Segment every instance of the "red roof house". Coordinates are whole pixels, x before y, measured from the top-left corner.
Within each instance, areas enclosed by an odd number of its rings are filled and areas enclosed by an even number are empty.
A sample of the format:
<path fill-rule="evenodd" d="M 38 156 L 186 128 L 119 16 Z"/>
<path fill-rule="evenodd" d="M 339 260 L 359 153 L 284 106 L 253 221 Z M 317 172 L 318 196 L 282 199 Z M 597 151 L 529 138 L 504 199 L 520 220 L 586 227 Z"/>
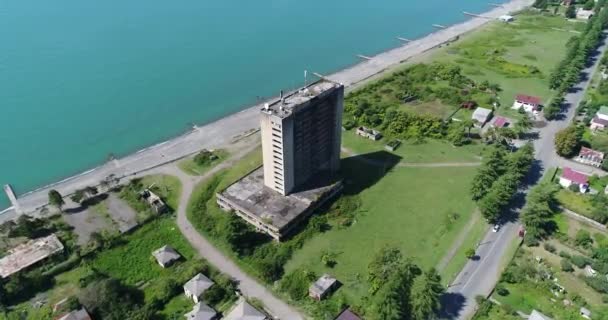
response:
<path fill-rule="evenodd" d="M 495 118 L 492 124 L 494 127 L 498 128 L 502 128 L 508 126 L 509 123 L 507 119 L 499 116 Z"/>
<path fill-rule="evenodd" d="M 523 108 L 526 112 L 530 112 L 537 111 L 542 102 L 540 97 L 526 95 L 522 94 L 518 94 L 516 97 L 512 108 L 514 109 L 518 109 Z"/>
<path fill-rule="evenodd" d="M 567 188 L 574 184 L 579 186 L 580 192 L 585 193 L 588 187 L 588 182 L 589 176 L 583 173 L 574 170 L 568 167 L 564 167 L 562 174 L 559 181 L 560 185 Z"/>

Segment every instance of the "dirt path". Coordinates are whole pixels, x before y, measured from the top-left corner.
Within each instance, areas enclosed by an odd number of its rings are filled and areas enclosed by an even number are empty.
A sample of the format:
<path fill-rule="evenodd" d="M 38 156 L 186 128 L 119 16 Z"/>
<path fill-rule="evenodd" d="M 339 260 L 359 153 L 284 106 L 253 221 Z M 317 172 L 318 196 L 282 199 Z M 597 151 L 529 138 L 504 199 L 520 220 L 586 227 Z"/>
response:
<path fill-rule="evenodd" d="M 182 191 L 177 212 L 177 225 L 184 236 L 200 255 L 203 258 L 222 272 L 235 279 L 239 284 L 240 291 L 247 297 L 254 297 L 262 301 L 270 313 L 278 319 L 289 320 L 294 320 L 303 319 L 302 315 L 296 310 L 284 302 L 277 298 L 263 285 L 259 283 L 240 269 L 231 259 L 225 256 L 195 229 L 187 217 L 187 211 L 188 203 L 196 186 L 212 177 L 216 173 L 233 165 L 239 160 L 259 146 L 259 142 L 254 143 L 245 143 L 226 161 L 218 165 L 201 176 L 191 176 L 181 171 L 176 164 L 156 169 L 153 173 L 161 173 L 175 176 L 180 179 L 182 186 Z"/>
<path fill-rule="evenodd" d="M 463 244 L 469 234 L 473 228 L 475 224 L 479 222 L 481 216 L 479 211 L 480 210 L 476 209 L 466 226 L 461 230 L 457 237 L 448 251 L 439 262 L 436 267 L 439 272 L 443 271 L 445 268 L 454 257 Z"/>

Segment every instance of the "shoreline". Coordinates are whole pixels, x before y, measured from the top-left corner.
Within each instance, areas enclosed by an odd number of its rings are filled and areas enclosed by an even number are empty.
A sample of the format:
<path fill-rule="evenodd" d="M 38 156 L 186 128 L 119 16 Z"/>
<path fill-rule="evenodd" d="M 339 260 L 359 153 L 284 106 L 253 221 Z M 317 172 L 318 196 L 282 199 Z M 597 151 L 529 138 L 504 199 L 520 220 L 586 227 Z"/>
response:
<path fill-rule="evenodd" d="M 251 134 L 259 127 L 258 112 L 263 102 L 201 126 L 196 126 L 191 130 L 171 139 L 141 149 L 122 158 L 113 160 L 78 174 L 30 191 L 17 198 L 23 213 L 32 213 L 47 205 L 47 192 L 53 187 L 66 197 L 76 190 L 89 186 L 98 185 L 100 181 L 112 174 L 122 179 L 183 159 L 203 149 L 215 149 Z M 403 45 L 378 54 L 365 61 L 323 77 L 343 84 L 349 90 L 387 71 L 400 66 L 408 60 L 437 48 L 457 37 L 478 29 L 502 15 L 520 11 L 531 5 L 534 0 L 512 0 L 501 6 L 480 14 L 488 18 L 472 17 L 465 21 L 434 32 Z M 17 213 L 12 208 L 0 209 L 0 220 L 12 219 Z"/>

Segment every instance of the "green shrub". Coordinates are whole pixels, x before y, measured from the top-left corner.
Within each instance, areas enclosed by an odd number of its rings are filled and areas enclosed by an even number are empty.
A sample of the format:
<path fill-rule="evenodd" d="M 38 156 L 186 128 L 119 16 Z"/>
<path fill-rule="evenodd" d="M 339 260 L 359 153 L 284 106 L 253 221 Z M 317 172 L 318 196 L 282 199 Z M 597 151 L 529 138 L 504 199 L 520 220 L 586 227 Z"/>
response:
<path fill-rule="evenodd" d="M 578 255 L 575 255 L 570 257 L 570 262 L 579 268 L 583 268 L 588 265 L 590 264 L 590 259 L 589 259 L 586 257 Z"/>
<path fill-rule="evenodd" d="M 567 258 L 567 259 L 571 257 L 570 254 L 564 251 L 560 251 L 559 254 L 559 256 L 563 258 Z"/>
<path fill-rule="evenodd" d="M 544 243 L 543 247 L 544 247 L 545 250 L 551 253 L 555 253 L 556 251 L 555 247 L 552 245 L 548 243 Z"/>
<path fill-rule="evenodd" d="M 510 293 L 509 292 L 503 285 L 499 284 L 498 286 L 497 284 L 496 290 L 497 294 L 501 296 L 506 296 Z"/>
<path fill-rule="evenodd" d="M 589 232 L 582 229 L 577 232 L 575 239 L 575 244 L 583 248 L 588 249 L 592 246 L 593 242 L 593 240 Z"/>
<path fill-rule="evenodd" d="M 568 259 L 562 259 L 560 263 L 561 265 L 561 270 L 567 272 L 573 272 L 574 270 L 574 269 L 571 263 Z"/>

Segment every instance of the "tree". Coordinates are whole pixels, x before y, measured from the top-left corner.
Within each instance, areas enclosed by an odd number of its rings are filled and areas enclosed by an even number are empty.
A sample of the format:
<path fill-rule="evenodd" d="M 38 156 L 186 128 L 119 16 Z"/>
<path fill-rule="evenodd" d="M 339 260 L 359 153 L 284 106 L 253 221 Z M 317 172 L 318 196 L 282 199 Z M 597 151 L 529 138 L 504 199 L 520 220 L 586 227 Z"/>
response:
<path fill-rule="evenodd" d="M 549 235 L 554 230 L 554 223 L 552 218 L 555 213 L 556 202 L 555 195 L 557 188 L 554 184 L 546 183 L 541 183 L 531 189 L 526 199 L 526 204 L 521 213 L 523 223 L 526 229 L 527 236 L 536 239 L 542 239 Z"/>
<path fill-rule="evenodd" d="M 474 248 L 470 248 L 465 251 L 465 257 L 466 255 L 467 259 L 471 259 L 475 257 L 476 255 L 476 253 Z"/>
<path fill-rule="evenodd" d="M 85 195 L 85 193 L 83 189 L 78 189 L 80 190 L 76 190 L 72 196 L 70 198 L 73 202 L 80 203 L 84 199 Z"/>
<path fill-rule="evenodd" d="M 526 133 L 533 127 L 533 123 L 529 116 L 525 114 L 520 121 L 517 121 L 514 126 L 514 130 L 518 137 L 520 137 L 520 138 Z"/>
<path fill-rule="evenodd" d="M 80 292 L 78 298 L 80 303 L 97 318 L 107 320 L 124 320 L 125 316 L 140 309 L 143 301 L 143 293 L 137 289 L 125 286 L 115 279 L 110 278 L 94 282 L 90 284 Z"/>
<path fill-rule="evenodd" d="M 375 293 L 387 280 L 390 274 L 397 269 L 403 264 L 403 257 L 399 249 L 395 247 L 385 246 L 375 254 L 368 266 L 368 273 L 367 278 L 370 283 L 370 292 Z"/>
<path fill-rule="evenodd" d="M 53 189 L 48 192 L 48 198 L 49 204 L 54 206 L 58 208 L 60 210 L 62 210 L 62 208 L 65 203 L 62 196 L 57 190 Z"/>
<path fill-rule="evenodd" d="M 568 259 L 563 259 L 560 261 L 561 269 L 562 271 L 569 272 L 573 272 L 574 270 L 574 269 L 571 263 Z"/>
<path fill-rule="evenodd" d="M 569 126 L 569 127 L 558 132 L 555 136 L 555 145 L 557 154 L 564 157 L 572 157 L 577 151 L 581 142 L 582 136 L 581 132 L 574 126 Z"/>
<path fill-rule="evenodd" d="M 595 4 L 595 0 L 589 0 L 586 2 L 585 3 L 583 7 L 584 10 L 592 10 L 594 8 Z"/>
<path fill-rule="evenodd" d="M 571 4 L 572 5 L 569 5 L 565 12 L 565 17 L 571 19 L 576 18 L 576 10 L 575 6 Z"/>
<path fill-rule="evenodd" d="M 445 290 L 441 283 L 441 278 L 435 269 L 432 268 L 426 272 L 425 272 L 423 276 L 417 277 L 412 288 L 411 298 L 412 310 L 412 319 L 417 320 L 425 320 L 434 319 L 441 306 L 440 298 Z"/>
<path fill-rule="evenodd" d="M 504 172 L 505 152 L 503 148 L 499 146 L 492 146 L 484 157 L 482 165 L 476 174 L 471 186 L 471 194 L 473 200 L 478 200 L 487 194 L 495 180 Z"/>

